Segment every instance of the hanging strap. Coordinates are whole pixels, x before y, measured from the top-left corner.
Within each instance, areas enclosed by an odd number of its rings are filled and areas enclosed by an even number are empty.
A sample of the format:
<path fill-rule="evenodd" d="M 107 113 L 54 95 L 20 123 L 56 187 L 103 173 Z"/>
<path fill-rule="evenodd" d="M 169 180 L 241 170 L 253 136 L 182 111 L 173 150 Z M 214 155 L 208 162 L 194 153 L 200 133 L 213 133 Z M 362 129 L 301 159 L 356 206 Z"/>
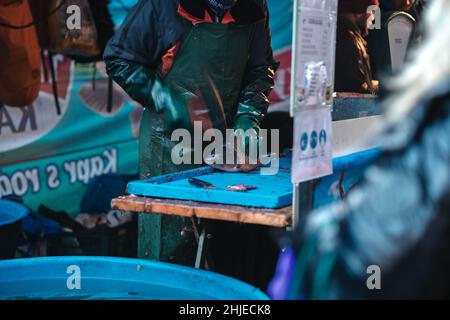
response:
<path fill-rule="evenodd" d="M 113 81 L 111 77 L 108 77 L 108 93 L 107 108 L 107 112 L 110 113 L 112 112 L 113 96 Z"/>
<path fill-rule="evenodd" d="M 91 79 L 92 85 L 92 90 L 95 91 L 96 89 L 96 74 L 97 76 L 96 62 L 93 62 L 92 65 L 93 68 L 92 73 L 92 81 Z"/>
<path fill-rule="evenodd" d="M 44 76 L 44 82 L 47 83 L 48 83 L 49 79 L 48 78 L 48 71 L 47 66 L 45 62 L 46 61 L 45 56 L 45 50 L 43 49 L 42 48 L 40 52 L 41 56 L 42 65 Z"/>
<path fill-rule="evenodd" d="M 49 51 L 48 53 L 50 69 L 52 81 L 52 89 L 54 97 L 55 104 L 58 116 L 59 115 L 61 115 L 61 110 L 59 102 L 58 93 L 58 89 L 57 85 L 55 69 L 53 63 L 53 53 Z"/>

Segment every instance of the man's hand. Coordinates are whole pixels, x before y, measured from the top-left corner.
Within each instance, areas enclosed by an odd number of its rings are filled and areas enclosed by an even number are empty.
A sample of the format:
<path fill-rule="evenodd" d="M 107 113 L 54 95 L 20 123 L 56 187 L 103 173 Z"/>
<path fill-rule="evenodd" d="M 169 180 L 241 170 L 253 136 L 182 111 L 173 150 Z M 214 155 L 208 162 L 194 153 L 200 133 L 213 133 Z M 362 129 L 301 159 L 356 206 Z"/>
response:
<path fill-rule="evenodd" d="M 235 133 L 237 133 L 239 138 L 237 143 L 241 143 L 238 149 L 245 152 L 245 155 L 258 156 L 259 144 L 259 134 L 260 128 L 258 122 L 251 117 L 243 115 L 238 118 L 235 124 L 234 129 Z M 257 160 L 255 159 L 249 159 L 252 160 Z"/>
<path fill-rule="evenodd" d="M 164 114 L 166 124 L 172 128 L 184 128 L 189 129 L 191 125 L 191 122 L 186 105 L 174 92 L 160 80 L 156 79 L 151 89 L 151 95 L 154 105 L 155 111 Z"/>

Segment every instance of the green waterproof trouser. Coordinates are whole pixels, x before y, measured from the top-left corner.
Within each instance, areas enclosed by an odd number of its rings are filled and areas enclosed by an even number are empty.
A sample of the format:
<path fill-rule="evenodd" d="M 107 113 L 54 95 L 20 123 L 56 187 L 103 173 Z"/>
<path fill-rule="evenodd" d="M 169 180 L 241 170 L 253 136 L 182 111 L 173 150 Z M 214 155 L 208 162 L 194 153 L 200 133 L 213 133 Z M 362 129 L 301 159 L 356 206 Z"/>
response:
<path fill-rule="evenodd" d="M 179 99 L 183 99 L 185 110 L 179 110 L 189 123 L 196 121 L 202 121 L 203 127 L 226 128 L 233 124 L 242 88 L 249 51 L 249 26 L 214 24 L 186 24 L 186 31 L 181 41 L 181 46 L 170 71 L 162 80 Z M 195 258 L 196 243 L 192 228 L 192 221 L 186 218 L 163 215 L 145 214 L 139 214 L 139 239 L 138 254 L 139 258 L 158 260 L 188 265 L 192 265 Z M 196 166 L 188 164 L 176 165 L 172 162 L 171 155 L 172 149 L 178 142 L 171 141 L 171 134 L 177 127 L 167 121 L 163 113 L 159 114 L 150 109 L 145 109 L 142 121 L 140 137 L 140 174 L 142 179 L 190 169 Z M 220 107 L 208 105 L 202 101 L 201 96 L 205 89 L 217 93 L 222 103 Z"/>

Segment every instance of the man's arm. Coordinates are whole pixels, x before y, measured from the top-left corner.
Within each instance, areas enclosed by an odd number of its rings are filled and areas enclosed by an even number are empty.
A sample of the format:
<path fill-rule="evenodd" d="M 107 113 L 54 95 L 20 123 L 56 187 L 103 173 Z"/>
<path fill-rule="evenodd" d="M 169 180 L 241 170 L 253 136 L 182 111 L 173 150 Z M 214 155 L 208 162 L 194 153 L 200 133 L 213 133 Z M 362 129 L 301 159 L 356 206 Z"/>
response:
<path fill-rule="evenodd" d="M 108 75 L 118 84 L 119 84 L 130 97 L 145 107 L 149 107 L 153 106 L 153 102 L 151 98 L 151 87 L 152 89 L 156 77 L 154 72 L 149 68 L 140 64 L 114 57 L 104 59 L 106 66 Z"/>
<path fill-rule="evenodd" d="M 258 127 L 267 111 L 269 105 L 269 101 L 268 97 L 274 86 L 274 75 L 280 64 L 273 59 L 273 52 L 271 42 L 271 34 L 269 24 L 269 14 L 266 1 L 262 0 L 262 4 L 265 14 L 266 20 L 257 23 L 252 29 L 250 49 L 250 56 L 244 80 L 244 87 L 241 93 L 240 101 L 235 119 L 235 128 L 240 128 L 245 130 L 254 127 Z"/>
<path fill-rule="evenodd" d="M 140 0 L 128 15 L 116 34 L 109 41 L 105 50 L 104 58 L 108 75 L 126 91 L 130 97 L 146 107 L 153 106 L 153 101 L 151 97 L 151 92 L 157 77 L 156 71 L 158 62 L 166 51 L 173 46 L 173 42 L 181 33 L 180 27 L 176 24 L 172 23 L 171 29 L 165 32 L 163 30 L 168 21 L 172 21 L 173 15 L 177 13 L 174 7 L 177 1 L 159 0 L 150 1 L 144 0 Z M 160 15 L 163 15 L 165 20 L 161 22 Z"/>

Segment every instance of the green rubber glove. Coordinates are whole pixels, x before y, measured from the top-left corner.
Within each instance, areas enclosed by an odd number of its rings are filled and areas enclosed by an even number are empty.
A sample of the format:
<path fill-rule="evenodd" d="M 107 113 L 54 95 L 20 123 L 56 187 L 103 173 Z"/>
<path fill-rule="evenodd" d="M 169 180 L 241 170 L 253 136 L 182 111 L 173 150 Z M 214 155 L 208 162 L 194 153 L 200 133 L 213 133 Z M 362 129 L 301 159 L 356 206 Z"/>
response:
<path fill-rule="evenodd" d="M 245 154 L 247 155 L 251 154 L 250 148 L 256 148 L 256 152 L 255 155 L 258 156 L 259 148 L 259 136 L 258 138 L 260 128 L 258 122 L 250 116 L 243 115 L 238 117 L 234 127 L 234 131 L 242 130 L 241 133 L 244 134 L 243 138 L 241 141 L 241 150 L 245 150 Z M 249 131 L 253 129 L 253 132 Z"/>
<path fill-rule="evenodd" d="M 192 125 L 188 112 L 186 104 L 181 98 L 180 94 L 175 94 L 158 76 L 153 70 L 140 64 L 117 58 L 109 57 L 105 62 L 107 69 L 108 75 L 117 83 L 129 94 L 131 98 L 138 102 L 147 108 L 154 109 L 156 112 L 164 114 L 166 124 L 172 129 L 177 128 L 184 128 L 189 129 Z"/>
<path fill-rule="evenodd" d="M 151 91 L 151 95 L 156 112 L 160 112 L 164 113 L 165 121 L 169 127 L 174 129 L 179 128 L 183 128 L 190 129 L 192 125 L 186 104 L 167 86 L 163 82 L 156 78 L 152 86 Z"/>

